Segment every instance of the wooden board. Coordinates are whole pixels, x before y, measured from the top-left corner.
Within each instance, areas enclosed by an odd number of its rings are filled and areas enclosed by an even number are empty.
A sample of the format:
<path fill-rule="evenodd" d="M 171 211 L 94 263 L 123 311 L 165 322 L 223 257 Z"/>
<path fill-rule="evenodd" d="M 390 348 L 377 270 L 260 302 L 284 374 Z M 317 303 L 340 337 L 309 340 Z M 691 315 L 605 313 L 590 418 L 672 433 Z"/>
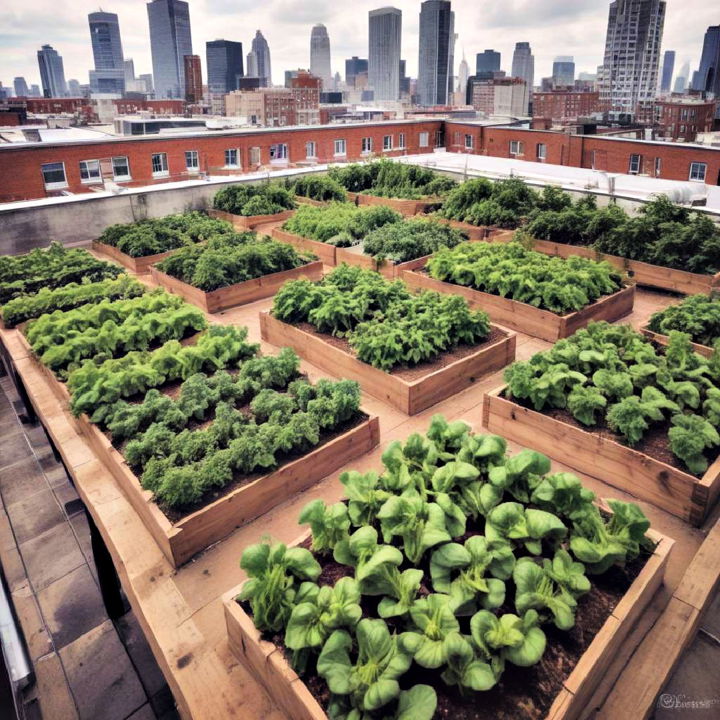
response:
<path fill-rule="evenodd" d="M 336 247 L 332 245 L 300 236 L 286 231 L 276 227 L 271 230 L 271 237 L 276 240 L 287 243 L 291 245 L 300 251 L 313 253 L 324 264 L 333 267 L 336 265 Z"/>
<path fill-rule="evenodd" d="M 348 191 L 348 201 L 357 203 L 362 206 L 387 206 L 405 216 L 411 216 L 422 213 L 426 213 L 441 206 L 443 201 L 441 198 L 427 198 L 423 200 L 402 199 L 381 197 L 362 193 L 357 193 Z"/>
<path fill-rule="evenodd" d="M 483 423 L 489 430 L 527 447 L 531 447 L 555 459 L 650 503 L 696 526 L 700 525 L 720 494 L 720 458 L 714 462 L 700 479 L 599 434 L 590 432 L 522 406 L 503 397 L 506 385 L 491 392 L 485 394 L 483 406 Z"/>
<path fill-rule="evenodd" d="M 365 363 L 341 349 L 331 345 L 322 338 L 274 318 L 269 312 L 262 312 L 260 316 L 261 338 L 277 347 L 290 346 L 304 359 L 332 375 L 357 380 L 363 390 L 409 415 L 414 415 L 468 387 L 482 377 L 503 368 L 515 359 L 516 334 L 506 332 L 502 338 L 453 363 L 413 381 L 408 381 Z"/>
<path fill-rule="evenodd" d="M 140 482 L 123 458 L 97 426 L 82 415 L 83 433 L 94 452 L 110 471 L 173 566 L 178 567 L 198 553 L 225 537 L 237 528 L 264 514 L 293 495 L 305 490 L 327 475 L 377 446 L 379 442 L 379 421 L 377 417 L 370 417 L 360 424 L 299 458 L 280 467 L 276 470 L 231 491 L 175 523 L 171 523 L 153 500 L 150 492 L 142 489 Z"/>
<path fill-rule="evenodd" d="M 647 337 L 656 342 L 663 344 L 667 344 L 669 341 L 669 336 L 654 332 L 647 325 L 640 328 L 640 332 Z M 692 346 L 695 352 L 704 357 L 711 357 L 714 351 L 712 347 L 707 346 L 696 343 L 691 343 Z"/>
<path fill-rule="evenodd" d="M 631 313 L 634 305 L 635 285 L 630 285 L 612 294 L 601 298 L 581 310 L 564 315 L 559 315 L 546 310 L 542 310 L 531 305 L 459 285 L 434 279 L 419 269 L 403 271 L 402 278 L 410 287 L 463 296 L 473 308 L 485 311 L 491 319 L 502 325 L 538 338 L 551 342 L 568 337 L 591 322 L 603 320 L 613 322 Z"/>
<path fill-rule="evenodd" d="M 578 256 L 595 260 L 604 260 L 628 274 L 637 285 L 658 288 L 690 295 L 695 294 L 707 294 L 720 288 L 720 273 L 709 275 L 689 272 L 660 266 L 602 253 L 588 247 L 557 243 L 550 241 L 534 239 L 531 247 L 538 252 L 565 258 L 572 256 Z M 500 242 L 508 242 L 512 239 L 504 236 L 492 236 L 489 241 Z"/>
<path fill-rule="evenodd" d="M 587 708 L 587 702 L 612 661 L 619 647 L 638 621 L 662 583 L 665 569 L 674 540 L 650 530 L 647 536 L 657 544 L 654 551 L 613 612 L 606 620 L 567 678 L 546 716 L 546 720 L 577 720 Z M 236 601 L 242 589 L 242 584 L 225 594 L 223 600 L 229 645 L 234 655 L 268 691 L 290 720 L 327 720 L 327 714 L 292 668 L 277 646 L 261 637 L 251 618 Z M 308 537 L 310 533 L 305 533 L 292 544 L 297 545 Z"/>
<path fill-rule="evenodd" d="M 335 256 L 337 265 L 344 263 L 358 266 L 377 271 L 385 277 L 392 280 L 401 278 L 403 272 L 421 267 L 425 265 L 430 256 L 425 256 L 400 263 L 391 260 L 379 261 L 369 255 L 363 254 L 361 246 L 356 246 L 351 248 L 336 248 Z"/>
<path fill-rule="evenodd" d="M 215 209 L 207 210 L 209 216 L 215 218 L 230 222 L 236 230 L 241 232 L 251 230 L 262 224 L 277 222 L 282 222 L 293 216 L 297 212 L 293 209 L 269 215 L 244 216 L 238 215 Z"/>
<path fill-rule="evenodd" d="M 317 207 L 326 207 L 330 201 L 320 201 L 307 197 L 299 195 L 295 195 L 295 201 L 300 204 L 311 205 Z"/>
<path fill-rule="evenodd" d="M 300 267 L 267 275 L 207 292 L 195 287 L 161 271 L 155 266 L 151 267 L 151 276 L 154 282 L 200 308 L 208 313 L 215 313 L 235 306 L 247 304 L 274 295 L 285 282 L 302 278 L 317 282 L 322 278 L 323 264 L 317 261 L 308 263 Z"/>
<path fill-rule="evenodd" d="M 453 228 L 461 231 L 467 235 L 469 240 L 477 241 L 487 239 L 491 237 L 505 233 L 512 237 L 513 231 L 503 231 L 491 226 L 477 226 L 470 223 L 433 216 L 430 217 L 435 220 L 448 225 Z"/>
<path fill-rule="evenodd" d="M 146 274 L 150 272 L 150 266 L 174 254 L 179 248 L 174 249 L 166 252 L 147 256 L 134 258 L 120 251 L 114 247 L 94 240 L 91 245 L 93 250 L 122 265 L 136 274 Z"/>

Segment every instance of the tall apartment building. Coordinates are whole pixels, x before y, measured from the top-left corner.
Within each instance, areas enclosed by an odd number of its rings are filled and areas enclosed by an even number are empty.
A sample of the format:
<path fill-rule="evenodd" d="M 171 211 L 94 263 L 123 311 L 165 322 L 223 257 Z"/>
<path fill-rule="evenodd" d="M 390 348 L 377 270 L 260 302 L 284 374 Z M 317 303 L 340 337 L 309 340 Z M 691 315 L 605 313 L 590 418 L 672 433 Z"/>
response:
<path fill-rule="evenodd" d="M 524 106 L 526 115 L 530 115 L 530 104 L 532 100 L 532 93 L 534 82 L 534 59 L 529 42 L 517 42 L 513 56 L 511 76 L 520 78 L 525 81 L 525 93 Z"/>
<path fill-rule="evenodd" d="M 191 104 L 196 104 L 202 102 L 203 98 L 203 88 L 200 56 L 196 55 L 185 55 L 184 60 L 185 90 L 185 100 Z"/>
<path fill-rule="evenodd" d="M 669 93 L 672 85 L 672 78 L 674 73 L 674 69 L 676 53 L 672 50 L 669 50 L 664 53 L 662 65 L 662 69 L 660 87 L 660 93 Z"/>
<path fill-rule="evenodd" d="M 331 62 L 330 39 L 325 25 L 321 24 L 316 24 L 312 29 L 311 33 L 310 50 L 310 72 L 315 76 L 322 80 L 323 86 L 326 90 L 331 90 L 334 83 L 331 68 Z"/>
<path fill-rule="evenodd" d="M 261 87 L 265 87 L 272 86 L 271 62 L 269 46 L 261 31 L 257 30 L 255 36 L 252 41 L 251 50 L 247 58 L 247 76 L 259 78 Z"/>
<path fill-rule="evenodd" d="M 149 22 L 154 87 L 156 98 L 182 98 L 185 90 L 184 65 L 184 56 L 193 54 L 188 2 L 181 0 L 153 0 L 147 6 Z"/>
<path fill-rule="evenodd" d="M 379 101 L 396 101 L 400 95 L 400 76 L 402 12 L 398 9 L 391 6 L 369 11 L 368 83 L 374 91 L 374 100 Z"/>
<path fill-rule="evenodd" d="M 454 14 L 449 0 L 426 0 L 421 5 L 419 26 L 418 101 L 421 106 L 447 105 L 452 87 L 453 68 L 451 64 L 454 56 Z"/>
<path fill-rule="evenodd" d="M 613 0 L 610 5 L 604 59 L 604 63 L 599 69 L 598 85 L 601 102 L 607 110 L 634 115 L 638 111 L 638 103 L 649 103 L 654 99 L 657 86 L 659 60 L 666 9 L 666 0 Z"/>
<path fill-rule="evenodd" d="M 658 130 L 658 136 L 665 140 L 695 142 L 698 133 L 710 132 L 713 127 L 714 119 L 718 104 L 717 100 L 705 100 L 695 97 L 689 97 L 671 98 L 655 101 L 653 121 Z"/>
<path fill-rule="evenodd" d="M 501 53 L 491 49 L 487 49 L 482 53 L 476 54 L 476 76 L 485 77 L 492 77 L 494 72 L 500 72 L 501 60 Z"/>
<path fill-rule="evenodd" d="M 699 69 L 693 76 L 692 88 L 706 94 L 713 93 L 716 99 L 720 99 L 720 25 L 709 27 L 705 35 L 701 59 Z"/>
<path fill-rule="evenodd" d="M 124 61 L 122 45 L 117 14 L 100 11 L 88 14 L 88 20 L 95 68 L 89 72 L 90 87 L 92 92 L 122 94 L 126 90 Z"/>
<path fill-rule="evenodd" d="M 553 62 L 552 77 L 552 83 L 555 88 L 573 87 L 575 79 L 575 64 L 573 56 L 557 56 Z"/>
<path fill-rule="evenodd" d="M 226 94 L 237 88 L 237 77 L 244 75 L 243 50 L 242 43 L 221 39 L 206 42 L 206 67 L 208 91 L 211 94 Z"/>
<path fill-rule="evenodd" d="M 350 88 L 354 88 L 356 83 L 356 79 L 358 75 L 364 73 L 367 75 L 368 69 L 368 60 L 353 56 L 353 57 L 345 60 L 345 83 Z"/>
<path fill-rule="evenodd" d="M 51 45 L 44 45 L 37 52 L 38 63 L 43 93 L 43 97 L 65 97 L 67 94 L 67 86 L 64 73 L 63 59 Z"/>
<path fill-rule="evenodd" d="M 30 92 L 26 81 L 23 76 L 16 76 L 13 82 L 15 97 L 30 97 Z"/>

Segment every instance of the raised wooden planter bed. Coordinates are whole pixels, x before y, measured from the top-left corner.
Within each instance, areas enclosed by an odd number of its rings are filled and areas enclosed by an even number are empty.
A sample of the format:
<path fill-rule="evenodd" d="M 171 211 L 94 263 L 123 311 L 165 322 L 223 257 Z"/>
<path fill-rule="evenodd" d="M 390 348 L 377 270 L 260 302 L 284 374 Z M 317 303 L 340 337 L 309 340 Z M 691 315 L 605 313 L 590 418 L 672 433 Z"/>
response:
<path fill-rule="evenodd" d="M 287 243 L 291 245 L 300 251 L 309 252 L 317 256 L 320 261 L 324 264 L 333 267 L 336 265 L 336 248 L 335 246 L 288 232 L 279 228 L 273 228 L 271 232 L 271 237 L 276 240 Z"/>
<path fill-rule="evenodd" d="M 348 201 L 353 202 L 357 201 L 359 205 L 373 206 L 384 205 L 406 216 L 410 216 L 418 214 L 426 213 L 442 205 L 443 200 L 440 198 L 428 198 L 424 200 L 419 200 L 392 198 L 381 197 L 362 193 L 348 192 Z"/>
<path fill-rule="evenodd" d="M 150 272 L 150 266 L 174 254 L 179 248 L 162 253 L 136 258 L 123 253 L 114 247 L 97 241 L 92 241 L 92 249 L 97 252 L 120 264 L 133 272 L 137 274 L 146 274 Z"/>
<path fill-rule="evenodd" d="M 720 458 L 716 459 L 700 480 L 688 473 L 626 446 L 614 440 L 586 430 L 525 407 L 503 397 L 507 385 L 485 394 L 483 406 L 483 425 L 489 430 L 527 447 L 531 447 L 557 460 L 652 504 L 696 526 L 701 524 L 720 494 Z"/>
<path fill-rule="evenodd" d="M 350 248 L 336 248 L 336 264 L 339 265 L 344 262 L 350 265 L 354 265 L 377 271 L 385 277 L 391 280 L 401 278 L 402 274 L 404 270 L 411 270 L 425 265 L 430 256 L 425 256 L 401 263 L 397 263 L 391 260 L 383 261 L 379 261 L 369 255 L 364 254 L 362 250 L 362 246 L 358 245 Z"/>
<path fill-rule="evenodd" d="M 156 267 L 151 267 L 151 277 L 157 284 L 178 295 L 208 313 L 215 313 L 236 306 L 250 303 L 274 295 L 285 282 L 302 278 L 317 282 L 322 278 L 323 264 L 316 260 L 294 269 L 270 274 L 254 279 L 206 292 L 161 271 Z"/>
<path fill-rule="evenodd" d="M 364 363 L 346 351 L 330 344 L 318 336 L 274 318 L 269 312 L 261 312 L 260 316 L 261 338 L 276 346 L 290 346 L 303 358 L 329 374 L 358 381 L 363 390 L 409 415 L 416 414 L 468 387 L 480 378 L 504 367 L 515 359 L 516 337 L 514 333 L 509 333 L 492 343 L 463 358 L 413 381 L 409 381 Z"/>
<path fill-rule="evenodd" d="M 502 230 L 493 226 L 477 226 L 466 222 L 431 216 L 435 220 L 463 232 L 467 235 L 469 240 L 477 241 L 499 236 L 506 237 L 509 241 L 515 232 L 511 230 Z"/>
<path fill-rule="evenodd" d="M 303 204 L 310 205 L 318 207 L 323 207 L 327 206 L 329 201 L 318 201 L 314 199 L 299 195 L 295 195 L 295 199 L 297 203 Z"/>
<path fill-rule="evenodd" d="M 591 248 L 534 239 L 532 248 L 539 252 L 564 258 L 575 256 L 596 260 L 604 260 L 628 274 L 636 284 L 690 295 L 695 294 L 707 294 L 720 288 L 720 273 L 712 275 L 693 273 L 600 253 Z M 498 235 L 489 237 L 492 242 L 509 242 L 512 238 Z"/>
<path fill-rule="evenodd" d="M 546 720 L 574 720 L 587 711 L 587 704 L 610 665 L 662 583 L 666 564 L 674 541 L 652 530 L 647 535 L 657 544 L 653 553 L 567 678 L 546 716 Z M 325 711 L 313 696 L 304 682 L 295 672 L 278 647 L 269 641 L 263 640 L 253 621 L 236 600 L 242 588 L 241 584 L 223 596 L 226 624 L 230 648 L 235 656 L 278 704 L 283 714 L 291 720 L 328 720 Z M 297 539 L 293 545 L 299 544 L 308 537 L 307 533 Z M 482 703 L 482 693 L 470 696 Z"/>
<path fill-rule="evenodd" d="M 467 287 L 434 279 L 419 268 L 402 272 L 402 279 L 412 288 L 462 295 L 473 308 L 485 311 L 491 319 L 502 325 L 538 338 L 551 342 L 568 337 L 591 322 L 605 320 L 611 322 L 619 319 L 632 312 L 636 286 L 630 285 L 610 295 L 602 297 L 595 302 L 578 311 L 561 315 L 537 308 L 525 303 L 483 292 Z"/>
<path fill-rule="evenodd" d="M 288 219 L 295 213 L 294 209 L 268 215 L 245 216 L 237 215 L 223 211 L 214 209 L 207 210 L 209 216 L 215 218 L 230 222 L 236 230 L 241 231 L 251 230 L 260 225 L 275 222 L 282 222 Z"/>
<path fill-rule="evenodd" d="M 664 335 L 650 330 L 648 326 L 644 326 L 640 330 L 644 335 L 652 340 L 661 344 L 667 344 L 669 341 L 669 336 Z M 707 357 L 713 356 L 714 348 L 696 343 L 691 343 L 692 346 L 695 352 L 702 356 Z"/>
<path fill-rule="evenodd" d="M 223 496 L 186 516 L 173 524 L 152 499 L 152 493 L 143 489 L 138 478 L 102 431 L 84 414 L 72 419 L 74 426 L 84 437 L 94 453 L 106 466 L 170 562 L 178 567 L 199 552 L 230 534 L 233 530 L 263 514 L 293 495 L 303 491 L 350 461 L 364 454 L 379 444 L 379 418 L 373 416 L 301 457 L 286 464 L 274 471 L 228 492 Z M 18 331 L 19 341 L 33 361 L 41 370 L 61 408 L 65 410 L 69 409 L 70 397 L 66 385 L 58 381 L 50 370 L 41 363 L 33 353 L 25 337 Z"/>

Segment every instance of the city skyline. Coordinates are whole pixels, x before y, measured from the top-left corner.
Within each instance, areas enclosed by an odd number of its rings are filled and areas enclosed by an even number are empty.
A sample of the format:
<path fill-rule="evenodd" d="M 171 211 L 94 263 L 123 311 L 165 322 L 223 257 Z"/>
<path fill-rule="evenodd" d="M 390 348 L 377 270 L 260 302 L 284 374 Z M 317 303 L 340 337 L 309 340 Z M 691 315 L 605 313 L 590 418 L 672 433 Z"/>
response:
<path fill-rule="evenodd" d="M 491 46 L 503 54 L 503 69 L 509 72 L 515 42 L 530 41 L 534 53 L 536 79 L 551 75 L 553 58 L 560 54 L 574 55 L 578 72 L 594 72 L 602 61 L 609 0 L 578 0 L 570 4 L 564 0 L 509 0 L 486 6 L 467 0 L 453 0 L 458 38 L 454 74 L 463 48 L 468 58 Z M 343 69 L 345 58 L 367 55 L 367 34 L 357 29 L 366 26 L 367 11 L 381 7 L 383 3 L 361 0 L 352 6 L 352 12 L 328 0 L 311 0 L 299 7 L 288 0 L 274 0 L 261 6 L 244 0 L 189 0 L 193 39 L 199 47 L 219 37 L 240 42 L 249 47 L 256 28 L 261 29 L 273 52 L 274 84 L 282 85 L 284 70 L 308 65 L 308 38 L 313 24 L 325 23 L 332 38 L 332 69 Z M 92 50 L 87 35 L 87 14 L 97 10 L 97 4 L 89 0 L 67 1 L 34 0 L 29 7 L 0 9 L 3 30 L 0 35 L 8 76 L 0 79 L 10 85 L 14 76 L 24 76 L 30 86 L 39 82 L 36 54 L 42 44 L 51 44 L 64 58 L 66 78 L 88 83 L 88 71 L 93 68 Z M 689 60 L 692 74 L 698 68 L 705 30 L 717 22 L 717 12 L 702 0 L 669 0 L 662 49 L 676 49 L 676 67 Z M 150 42 L 144 1 L 133 3 L 116 3 L 102 7 L 107 12 L 118 13 L 125 56 L 134 58 L 138 75 L 151 71 Z M 403 55 L 408 60 L 408 74 L 417 78 L 419 0 L 400 0 L 392 4 L 403 12 Z M 557 37 L 564 39 L 561 47 L 557 45 Z"/>

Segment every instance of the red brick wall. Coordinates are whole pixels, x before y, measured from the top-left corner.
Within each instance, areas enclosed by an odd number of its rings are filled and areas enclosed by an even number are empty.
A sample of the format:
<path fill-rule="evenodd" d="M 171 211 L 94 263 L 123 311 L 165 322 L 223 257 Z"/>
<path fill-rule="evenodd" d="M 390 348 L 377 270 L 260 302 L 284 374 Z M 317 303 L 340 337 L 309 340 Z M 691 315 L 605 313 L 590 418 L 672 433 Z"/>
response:
<path fill-rule="evenodd" d="M 591 114 L 598 111 L 600 107 L 598 92 L 576 92 L 552 91 L 533 94 L 533 117 L 550 118 L 554 120 L 574 120 L 580 117 L 587 117 Z"/>
<path fill-rule="evenodd" d="M 446 124 L 446 150 L 453 152 L 465 152 L 464 145 L 454 136 L 459 133 L 461 140 L 465 133 L 474 135 L 474 145 L 472 153 L 496 157 L 510 158 L 510 140 L 520 140 L 523 144 L 523 154 L 516 157 L 520 160 L 537 161 L 537 143 L 546 144 L 547 154 L 546 163 L 601 170 L 613 173 L 628 173 L 631 154 L 640 154 L 642 159 L 641 173 L 654 176 L 655 158 L 660 158 L 661 168 L 658 178 L 685 181 L 689 179 L 690 166 L 692 162 L 707 163 L 706 184 L 720 185 L 720 149 L 679 144 L 675 145 L 589 135 L 572 135 L 558 132 L 494 127 L 480 127 L 476 125 L 454 122 Z"/>
<path fill-rule="evenodd" d="M 118 141 L 23 147 L 3 147 L 0 151 L 0 202 L 39 198 L 58 193 L 45 191 L 41 168 L 43 163 L 64 162 L 69 192 L 78 193 L 90 191 L 89 187 L 81 182 L 79 164 L 81 160 L 109 158 L 113 156 L 128 156 L 133 181 L 122 185 L 145 185 L 187 178 L 184 154 L 185 150 L 198 150 L 200 170 L 223 174 L 217 171 L 224 166 L 224 153 L 226 149 L 239 148 L 243 170 L 248 170 L 250 147 L 261 148 L 261 164 L 270 165 L 269 150 L 271 144 L 287 143 L 290 164 L 304 161 L 306 157 L 305 143 L 313 139 L 317 145 L 317 158 L 319 163 L 334 161 L 334 140 L 345 138 L 348 161 L 361 159 L 361 138 L 372 137 L 376 153 L 380 154 L 384 134 L 394 134 L 394 143 L 397 147 L 399 132 L 405 132 L 406 149 L 381 154 L 389 157 L 427 152 L 429 148 L 419 148 L 419 132 L 428 132 L 431 145 L 436 130 L 442 128 L 442 121 L 420 121 L 412 124 L 396 123 L 360 126 L 323 126 L 295 131 L 284 128 L 277 131 L 249 131 L 217 136 L 183 137 L 164 137 L 156 136 Z M 158 179 L 152 177 L 151 155 L 157 152 L 166 152 L 170 177 Z"/>

